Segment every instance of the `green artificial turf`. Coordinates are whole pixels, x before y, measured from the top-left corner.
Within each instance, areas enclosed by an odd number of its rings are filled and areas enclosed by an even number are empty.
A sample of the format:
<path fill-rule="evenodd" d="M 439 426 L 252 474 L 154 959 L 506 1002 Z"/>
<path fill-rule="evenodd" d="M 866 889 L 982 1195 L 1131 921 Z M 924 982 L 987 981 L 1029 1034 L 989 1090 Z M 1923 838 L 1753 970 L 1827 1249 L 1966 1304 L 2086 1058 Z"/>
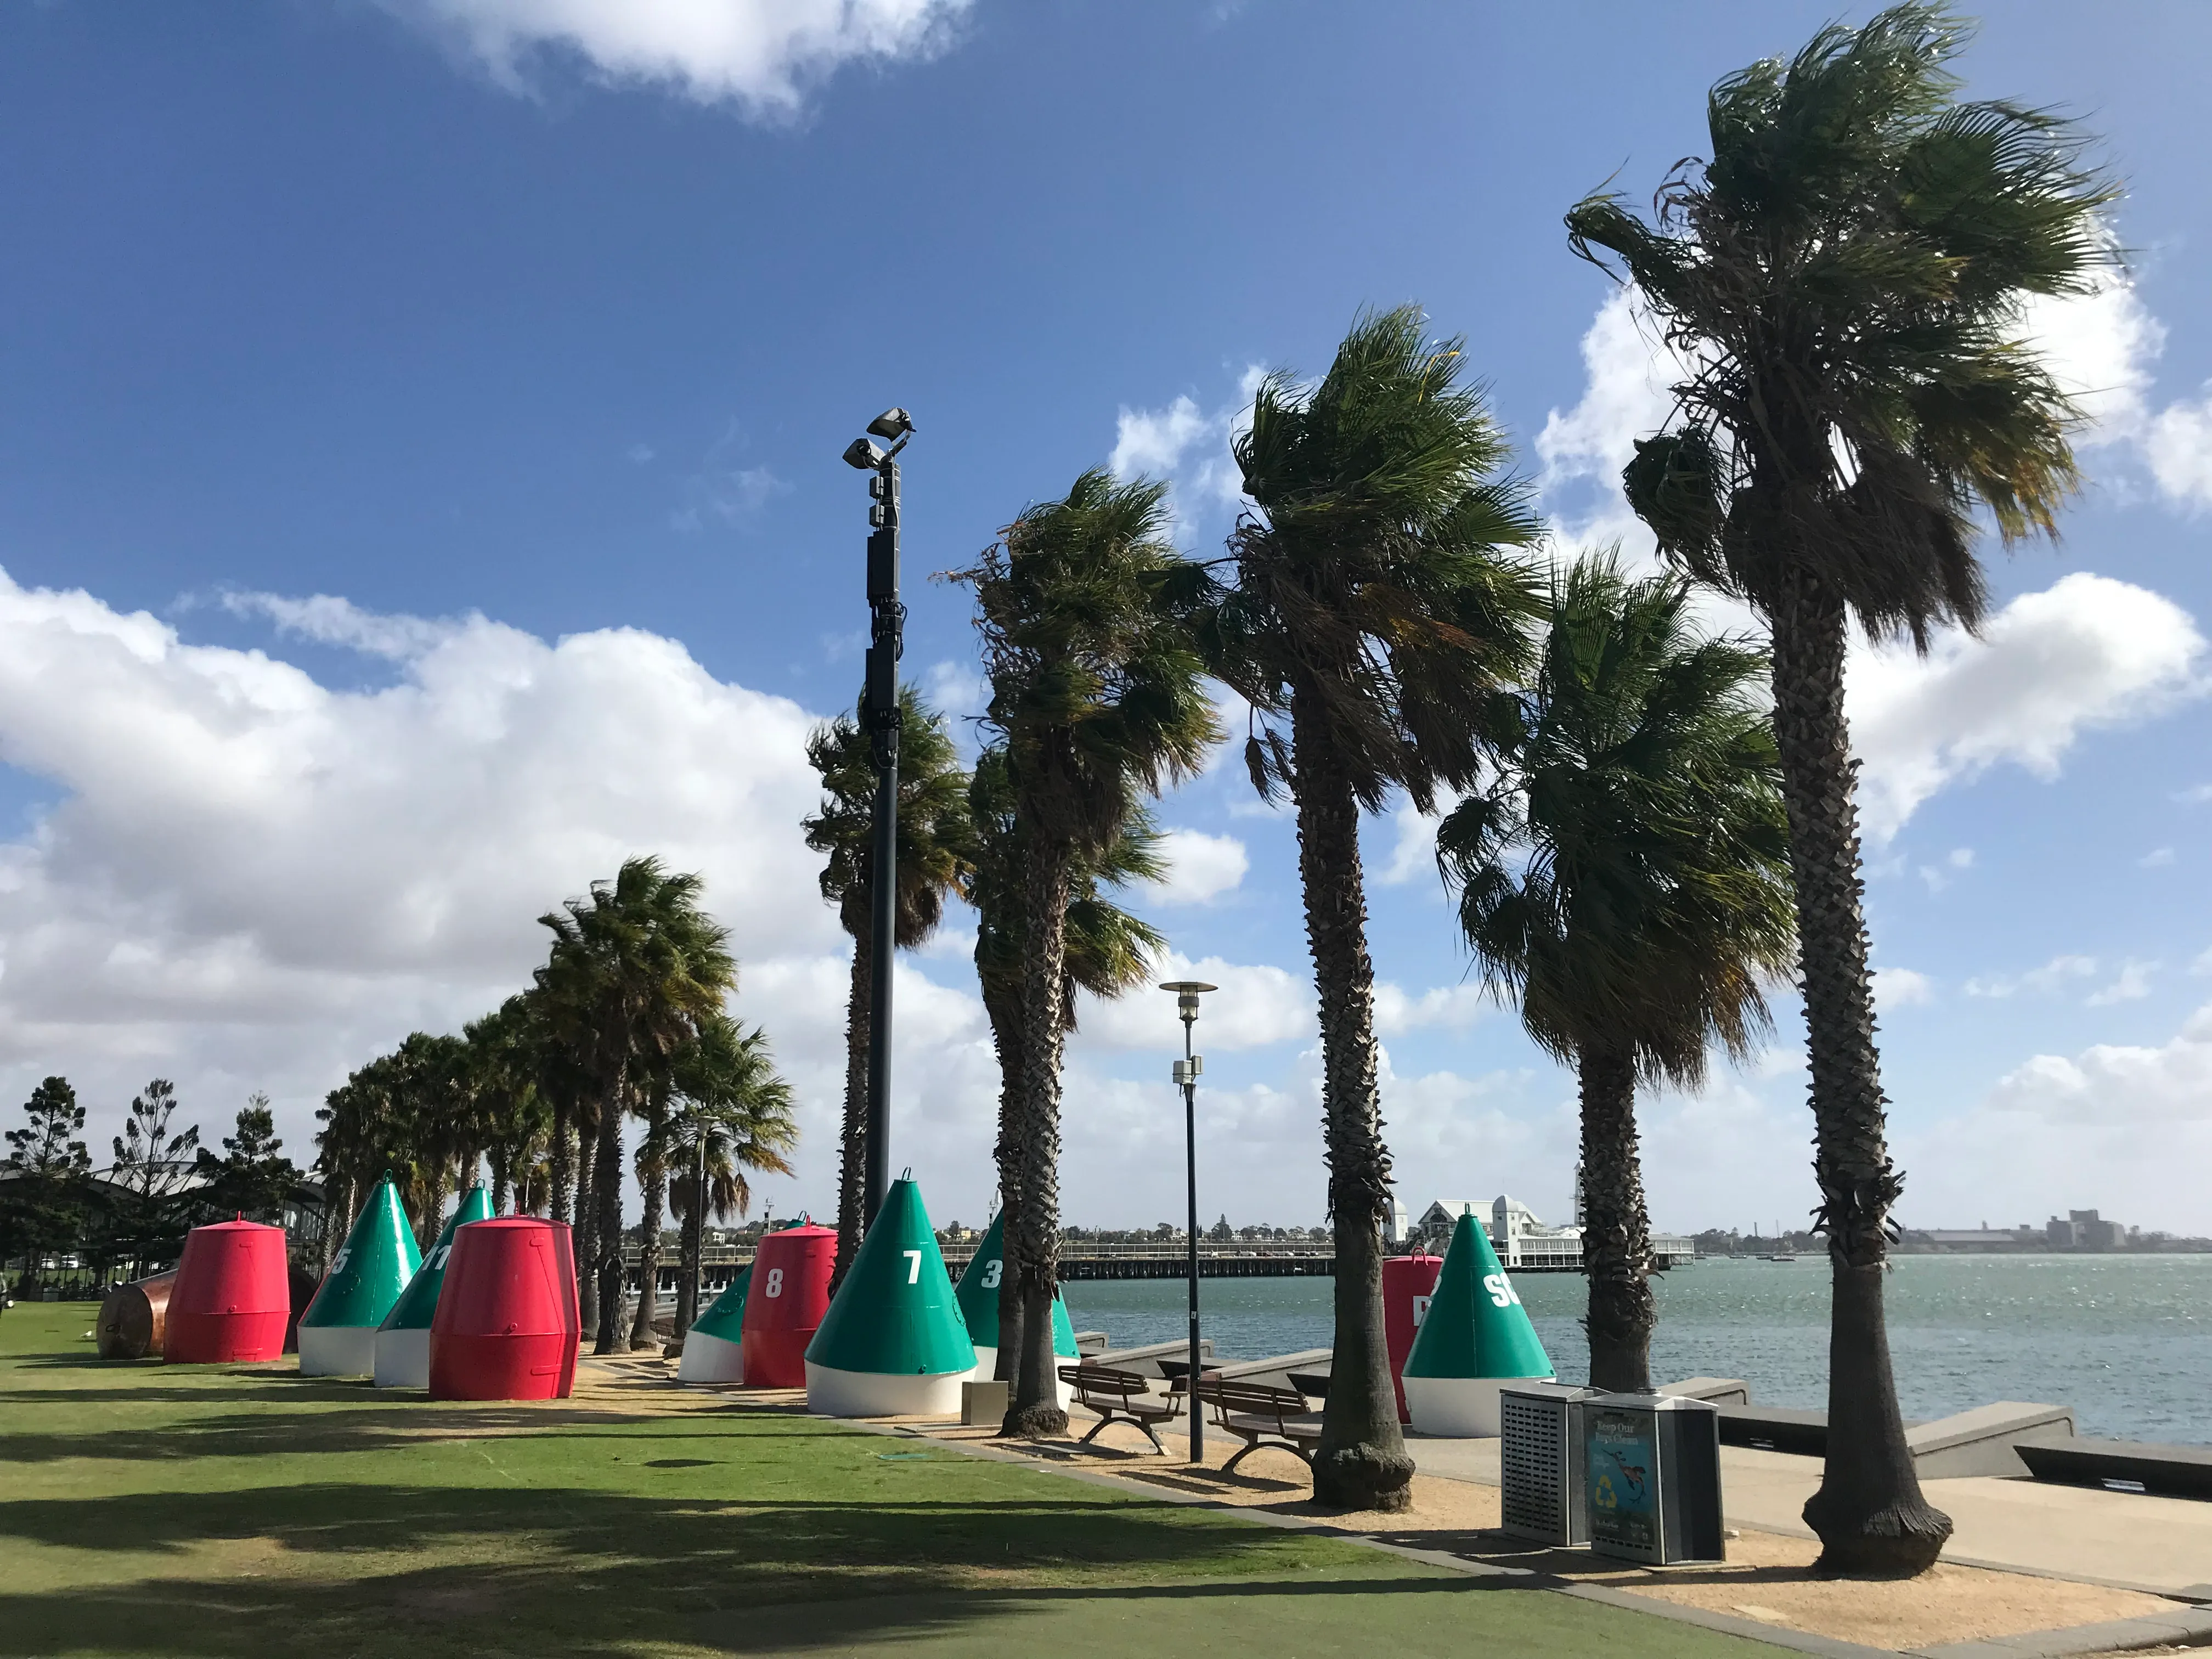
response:
<path fill-rule="evenodd" d="M 88 1339 L 93 1305 L 27 1304 L 0 1316 L 0 1659 L 22 1656 L 404 1656 L 967 1654 L 1363 1656 L 1411 1659 L 1504 1646 L 1518 1659 L 1593 1654 L 1756 1656 L 1777 1650 L 1653 1618 L 1431 1568 L 1368 1549 L 793 1414 L 729 1409 L 665 1416 L 567 1405 L 449 1406 L 267 1367 L 99 1363 Z"/>

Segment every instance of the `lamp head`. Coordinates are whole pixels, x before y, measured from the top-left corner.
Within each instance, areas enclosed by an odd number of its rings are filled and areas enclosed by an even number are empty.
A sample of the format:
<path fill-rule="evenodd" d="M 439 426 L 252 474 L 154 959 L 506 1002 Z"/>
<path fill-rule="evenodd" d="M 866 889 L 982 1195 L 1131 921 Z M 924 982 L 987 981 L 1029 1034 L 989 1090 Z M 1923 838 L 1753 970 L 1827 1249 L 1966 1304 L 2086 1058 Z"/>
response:
<path fill-rule="evenodd" d="M 885 453 L 870 440 L 865 437 L 855 440 L 843 453 L 843 459 L 847 464 L 859 470 L 873 471 L 879 467 L 885 458 Z"/>
<path fill-rule="evenodd" d="M 885 411 L 869 424 L 866 430 L 871 434 L 890 441 L 896 441 L 911 433 L 915 429 L 908 414 L 903 408 L 895 407 Z"/>
<path fill-rule="evenodd" d="M 1179 1012 L 1182 1018 L 1187 1020 L 1194 1018 L 1200 1006 L 1200 995 L 1218 989 L 1218 986 L 1197 981 L 1179 981 L 1163 983 L 1158 988 L 1177 994 Z"/>

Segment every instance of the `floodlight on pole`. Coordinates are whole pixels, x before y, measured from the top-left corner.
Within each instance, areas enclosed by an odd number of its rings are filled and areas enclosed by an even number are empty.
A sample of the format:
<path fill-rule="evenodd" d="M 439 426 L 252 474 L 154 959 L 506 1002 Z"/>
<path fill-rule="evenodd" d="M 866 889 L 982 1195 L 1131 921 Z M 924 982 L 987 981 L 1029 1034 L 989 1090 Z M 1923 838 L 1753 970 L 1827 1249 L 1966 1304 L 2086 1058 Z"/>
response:
<path fill-rule="evenodd" d="M 871 422 L 866 432 L 891 441 L 887 451 L 866 436 L 855 440 L 842 453 L 847 464 L 871 473 L 866 579 L 872 641 L 866 652 L 862 723 L 869 733 L 878 784 L 874 809 L 870 866 L 871 979 L 864 1162 L 863 1226 L 873 1223 L 889 1188 L 889 1107 L 896 902 L 896 821 L 901 720 L 896 683 L 905 609 L 899 598 L 898 544 L 900 473 L 896 459 L 915 428 L 907 410 L 894 407 Z"/>
<path fill-rule="evenodd" d="M 1219 988 L 1196 980 L 1164 982 L 1158 988 L 1177 994 L 1179 1017 L 1185 1027 L 1185 1055 L 1173 1066 L 1173 1082 L 1182 1090 L 1186 1111 L 1188 1208 L 1188 1374 L 1186 1387 L 1192 1463 L 1203 1463 L 1203 1415 L 1197 1394 L 1202 1366 L 1200 1307 L 1200 1262 L 1199 1215 L 1195 1173 L 1194 1092 L 1198 1079 L 1202 1073 L 1202 1057 L 1194 1053 L 1193 1029 L 1199 1013 L 1201 996 Z"/>

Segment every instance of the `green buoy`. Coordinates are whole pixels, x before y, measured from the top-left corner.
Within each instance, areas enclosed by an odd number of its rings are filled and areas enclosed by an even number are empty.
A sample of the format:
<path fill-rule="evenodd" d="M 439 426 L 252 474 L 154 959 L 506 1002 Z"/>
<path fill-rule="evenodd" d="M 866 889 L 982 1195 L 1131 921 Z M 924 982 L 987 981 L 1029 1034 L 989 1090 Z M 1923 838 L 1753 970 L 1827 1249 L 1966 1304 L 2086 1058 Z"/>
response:
<path fill-rule="evenodd" d="M 331 1270 L 297 1323 L 301 1375 L 369 1375 L 374 1370 L 377 1330 L 420 1267 L 420 1255 L 389 1172 L 373 1188 Z"/>
<path fill-rule="evenodd" d="M 975 1375 L 980 1378 L 988 1377 L 996 1368 L 1000 1322 L 1000 1287 L 1004 1272 L 1004 1210 L 993 1221 L 956 1286 L 956 1296 L 976 1355 Z M 1068 1364 L 1079 1363 L 1080 1358 L 1064 1297 L 1056 1291 L 1053 1304 L 1055 1358 Z M 1064 1406 L 1070 1389 L 1065 1383 L 1055 1383 Z"/>
<path fill-rule="evenodd" d="M 1496 1437 L 1501 1433 L 1498 1395 L 1505 1382 L 1553 1378 L 1556 1372 L 1480 1223 L 1471 1213 L 1461 1215 L 1403 1371 L 1403 1386 L 1413 1429 L 1423 1434 L 1454 1437 Z"/>
<path fill-rule="evenodd" d="M 685 1334 L 678 1369 L 678 1382 L 685 1383 L 743 1383 L 744 1376 L 742 1345 L 742 1324 L 752 1269 L 750 1264 L 741 1269 L 712 1304 L 691 1323 Z"/>
<path fill-rule="evenodd" d="M 454 1236 L 461 1224 L 489 1218 L 492 1213 L 486 1189 L 480 1184 L 472 1186 L 441 1231 L 429 1253 L 380 1327 L 375 1337 L 374 1385 L 380 1388 L 403 1387 L 427 1389 L 428 1383 L 428 1337 Z"/>
<path fill-rule="evenodd" d="M 974 1376 L 976 1356 L 917 1186 L 909 1174 L 891 1185 L 847 1276 L 805 1352 L 809 1411 L 830 1416 L 939 1415 L 958 1412 L 961 1383 Z"/>

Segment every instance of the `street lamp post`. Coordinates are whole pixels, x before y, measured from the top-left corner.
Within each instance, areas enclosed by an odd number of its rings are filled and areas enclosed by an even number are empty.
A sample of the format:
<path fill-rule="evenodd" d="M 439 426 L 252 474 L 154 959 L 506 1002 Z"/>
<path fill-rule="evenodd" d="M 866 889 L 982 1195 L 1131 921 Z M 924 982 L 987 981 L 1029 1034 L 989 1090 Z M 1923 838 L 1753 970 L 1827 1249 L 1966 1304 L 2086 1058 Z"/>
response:
<path fill-rule="evenodd" d="M 893 407 L 869 424 L 867 433 L 890 441 L 887 451 L 865 437 L 855 440 L 842 454 L 848 465 L 871 473 L 866 592 L 871 612 L 871 643 L 866 652 L 864 714 L 878 778 L 871 860 L 871 987 L 862 1226 L 872 1224 L 889 1185 L 889 1104 L 896 908 L 896 822 L 901 722 L 897 693 L 897 663 L 902 653 L 903 605 L 899 598 L 898 544 L 900 475 L 896 459 L 915 428 L 906 410 Z"/>
<path fill-rule="evenodd" d="M 1193 1028 L 1199 1012 L 1200 994 L 1218 989 L 1217 986 L 1195 981 L 1164 982 L 1159 988 L 1177 994 L 1179 1015 L 1185 1029 L 1185 1058 L 1174 1063 L 1173 1079 L 1183 1091 L 1186 1118 L 1188 1205 L 1188 1372 L 1187 1389 L 1191 1462 L 1203 1464 L 1203 1420 L 1198 1391 L 1202 1365 L 1200 1303 L 1200 1237 L 1195 1166 L 1194 1094 L 1197 1079 L 1202 1071 L 1202 1057 L 1194 1053 Z"/>

